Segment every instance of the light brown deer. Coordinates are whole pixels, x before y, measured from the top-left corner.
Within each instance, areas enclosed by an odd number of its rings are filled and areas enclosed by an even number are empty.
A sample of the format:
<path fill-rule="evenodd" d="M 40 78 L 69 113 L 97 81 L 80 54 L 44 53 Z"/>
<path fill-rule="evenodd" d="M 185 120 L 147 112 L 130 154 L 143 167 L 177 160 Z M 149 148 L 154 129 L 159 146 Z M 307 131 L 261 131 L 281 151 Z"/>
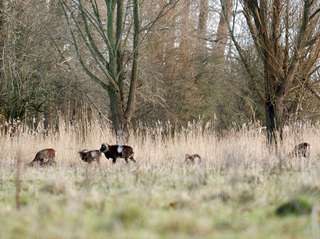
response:
<path fill-rule="evenodd" d="M 37 165 L 41 167 L 47 166 L 51 166 L 56 165 L 55 157 L 56 155 L 56 151 L 52 148 L 48 148 L 38 151 L 34 158 L 32 162 L 29 163 L 29 166 L 35 166 Z"/>

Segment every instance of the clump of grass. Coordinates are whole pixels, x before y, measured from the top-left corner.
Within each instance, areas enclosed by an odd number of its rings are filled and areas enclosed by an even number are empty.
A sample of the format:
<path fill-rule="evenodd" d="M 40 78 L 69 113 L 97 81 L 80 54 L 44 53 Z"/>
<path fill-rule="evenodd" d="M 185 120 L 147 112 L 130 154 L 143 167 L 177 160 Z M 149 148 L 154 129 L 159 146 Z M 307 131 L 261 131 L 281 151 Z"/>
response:
<path fill-rule="evenodd" d="M 124 227 L 126 227 L 139 226 L 143 224 L 145 219 L 143 211 L 143 208 L 141 208 L 136 205 L 127 205 L 127 206 L 115 209 L 111 216 L 111 219 L 113 223 L 118 224 L 118 223 Z"/>
<path fill-rule="evenodd" d="M 276 215 L 281 216 L 285 216 L 294 215 L 296 216 L 310 214 L 312 210 L 312 206 L 310 202 L 307 200 L 303 198 L 297 198 L 289 201 L 280 205 L 275 211 Z"/>
<path fill-rule="evenodd" d="M 62 195 L 66 193 L 66 185 L 62 183 L 54 182 L 50 182 L 44 185 L 40 188 L 40 191 L 43 192 L 49 193 L 57 195 Z"/>
<path fill-rule="evenodd" d="M 251 202 L 254 201 L 255 197 L 254 193 L 253 192 L 248 190 L 243 190 L 245 191 L 241 191 L 238 196 L 238 202 L 241 204 L 246 204 Z"/>
<path fill-rule="evenodd" d="M 225 203 L 229 202 L 231 199 L 231 197 L 229 193 L 224 191 L 221 191 L 221 192 L 208 195 L 205 195 L 203 198 L 204 201 L 206 201 L 219 200 Z"/>
<path fill-rule="evenodd" d="M 162 221 L 157 225 L 157 230 L 160 235 L 167 236 L 168 238 L 179 235 L 180 234 L 185 235 L 189 235 L 191 239 L 192 238 L 196 236 L 205 236 L 209 235 L 211 230 L 210 228 L 212 227 L 211 223 L 206 222 L 198 220 L 195 220 L 191 214 L 185 214 L 185 213 L 181 215 L 173 214 L 166 220 Z"/>

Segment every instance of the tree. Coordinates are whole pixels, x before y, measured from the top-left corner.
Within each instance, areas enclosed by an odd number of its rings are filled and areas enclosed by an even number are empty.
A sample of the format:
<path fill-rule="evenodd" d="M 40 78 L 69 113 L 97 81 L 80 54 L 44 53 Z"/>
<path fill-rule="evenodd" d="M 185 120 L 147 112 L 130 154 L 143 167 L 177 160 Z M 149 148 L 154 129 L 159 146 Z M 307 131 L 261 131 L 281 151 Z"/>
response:
<path fill-rule="evenodd" d="M 66 35 L 65 26 L 61 20 L 63 13 L 57 3 L 53 1 L 45 1 L 31 0 L 29 1 L 18 0 L 14 1 L 0 1 L 1 10 L 0 27 L 0 48 L 1 52 L 0 61 L 0 114 L 4 115 L 6 121 L 12 123 L 18 120 L 24 122 L 34 130 L 36 130 L 43 117 L 48 118 L 57 114 L 58 109 L 63 110 L 62 104 L 67 105 L 65 98 L 72 96 L 74 100 L 77 96 L 73 88 L 75 84 L 67 69 L 63 68 L 63 62 L 60 58 L 58 53 L 53 45 L 53 39 L 56 39 L 56 43 L 63 45 L 65 42 L 62 37 Z M 44 124 L 45 129 L 49 124 Z"/>
<path fill-rule="evenodd" d="M 129 124 L 135 108 L 135 103 L 136 85 L 138 74 L 139 40 L 140 29 L 139 4 L 139 0 L 133 0 L 126 3 L 122 0 L 99 1 L 91 0 L 86 2 L 82 0 L 69 2 L 61 0 L 60 2 L 64 10 L 66 19 L 71 33 L 72 39 L 77 55 L 78 59 L 87 75 L 96 83 L 102 87 L 108 95 L 110 103 L 111 118 L 118 140 L 128 139 L 129 133 Z M 132 59 L 130 63 L 125 58 L 129 48 L 131 48 L 131 57 Z M 132 46 L 130 46 L 129 38 L 131 33 L 132 35 Z M 89 55 L 87 60 L 84 51 L 86 50 Z M 127 12 L 132 3 L 132 12 Z M 130 68 L 131 73 L 130 77 L 126 74 Z M 84 45 L 84 49 L 80 48 Z"/>
<path fill-rule="evenodd" d="M 297 105 L 295 100 L 291 100 L 294 94 L 301 90 L 301 86 L 312 84 L 312 74 L 317 66 L 320 49 L 319 24 L 320 13 L 319 2 L 314 0 L 293 1 L 287 0 L 275 0 L 271 1 L 263 0 L 242 0 L 243 13 L 257 52 L 260 60 L 263 66 L 263 81 L 264 91 L 257 87 L 254 88 L 259 94 L 265 108 L 265 119 L 267 130 L 267 138 L 269 143 L 277 143 L 278 139 L 283 140 L 283 128 L 289 117 L 291 112 L 293 112 Z M 253 77 L 240 45 L 233 34 L 232 39 L 247 70 L 248 70 L 249 76 Z"/>

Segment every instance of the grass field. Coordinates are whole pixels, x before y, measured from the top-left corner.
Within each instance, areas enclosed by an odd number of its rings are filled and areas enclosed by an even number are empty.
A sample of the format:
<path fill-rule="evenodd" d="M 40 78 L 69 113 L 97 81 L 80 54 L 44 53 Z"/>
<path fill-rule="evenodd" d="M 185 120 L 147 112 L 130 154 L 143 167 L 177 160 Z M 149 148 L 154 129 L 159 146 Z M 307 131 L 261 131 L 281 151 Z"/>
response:
<path fill-rule="evenodd" d="M 2 136 L 0 140 L 1 149 L 0 162 L 0 238 L 121 238 L 271 238 L 320 238 L 320 232 L 320 143 L 319 139 L 320 127 L 308 127 L 301 130 L 299 136 L 288 129 L 279 157 L 266 149 L 263 135 L 254 130 L 243 130 L 239 132 L 232 132 L 222 139 L 210 134 L 201 134 L 195 124 L 171 139 L 163 140 L 160 134 L 161 130 L 147 133 L 144 137 L 137 136 L 130 139 L 130 144 L 134 147 L 137 163 L 126 163 L 120 158 L 115 166 L 104 157 L 101 167 L 93 165 L 89 166 L 79 160 L 78 150 L 84 148 L 94 149 L 99 147 L 102 142 L 114 143 L 115 141 L 110 132 L 93 127 L 84 142 L 80 142 L 77 129 L 71 129 L 46 137 L 23 134 L 13 139 Z M 21 174 L 20 210 L 16 210 L 16 158 L 20 158 L 24 164 L 32 160 L 36 151 L 46 147 L 54 147 L 57 151 L 58 166 L 51 168 L 32 168 L 22 167 Z M 310 212 L 302 215 L 277 216 L 274 211 L 282 204 L 296 198 L 310 206 Z M 307 140 L 312 146 L 311 159 L 290 159 L 286 156 L 296 143 Z M 194 165 L 187 165 L 183 163 L 185 153 L 199 153 L 203 158 L 203 163 Z"/>

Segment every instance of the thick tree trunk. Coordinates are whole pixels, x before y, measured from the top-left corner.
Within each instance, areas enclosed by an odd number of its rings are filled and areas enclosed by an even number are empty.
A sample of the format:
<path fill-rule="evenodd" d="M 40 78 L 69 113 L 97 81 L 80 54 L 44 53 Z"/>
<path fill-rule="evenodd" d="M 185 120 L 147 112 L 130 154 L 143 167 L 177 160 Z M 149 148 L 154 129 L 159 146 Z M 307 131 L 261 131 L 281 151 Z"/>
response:
<path fill-rule="evenodd" d="M 218 63 L 224 63 L 224 56 L 225 50 L 227 43 L 229 31 L 228 26 L 228 21 L 230 17 L 232 10 L 232 0 L 223 0 L 222 2 L 221 0 L 222 9 L 220 14 L 220 18 L 218 26 L 217 31 L 215 42 L 215 44 L 213 47 L 213 55 L 217 60 Z"/>
<path fill-rule="evenodd" d="M 265 116 L 267 132 L 267 140 L 268 144 L 273 144 L 278 145 L 278 138 L 281 142 L 283 139 L 283 129 L 285 122 L 284 102 L 283 104 L 284 94 L 281 92 L 277 94 L 274 91 L 274 87 L 271 87 L 277 82 L 276 79 L 268 69 L 269 68 L 265 65 L 264 79 L 265 83 Z"/>
<path fill-rule="evenodd" d="M 283 107 L 278 105 L 273 101 L 271 97 L 268 97 L 268 98 L 265 103 L 265 110 L 266 118 L 265 116 L 266 121 L 267 135 L 267 140 L 268 144 L 277 144 L 283 140 L 283 129 L 285 124 L 283 111 Z"/>
<path fill-rule="evenodd" d="M 267 140 L 268 144 L 272 144 L 274 141 L 276 144 L 276 115 L 275 111 L 276 111 L 274 103 L 273 104 L 272 99 L 270 96 L 266 99 L 265 106 L 265 111 L 266 117 L 265 115 L 267 134 Z"/>
<path fill-rule="evenodd" d="M 123 110 L 123 102 L 121 102 L 121 97 L 119 93 L 115 91 L 113 87 L 108 87 L 108 92 L 110 103 L 111 120 L 116 137 L 117 144 L 118 143 L 122 144 L 127 142 L 129 137 L 129 130 L 128 125 L 129 123 L 125 117 Z"/>

